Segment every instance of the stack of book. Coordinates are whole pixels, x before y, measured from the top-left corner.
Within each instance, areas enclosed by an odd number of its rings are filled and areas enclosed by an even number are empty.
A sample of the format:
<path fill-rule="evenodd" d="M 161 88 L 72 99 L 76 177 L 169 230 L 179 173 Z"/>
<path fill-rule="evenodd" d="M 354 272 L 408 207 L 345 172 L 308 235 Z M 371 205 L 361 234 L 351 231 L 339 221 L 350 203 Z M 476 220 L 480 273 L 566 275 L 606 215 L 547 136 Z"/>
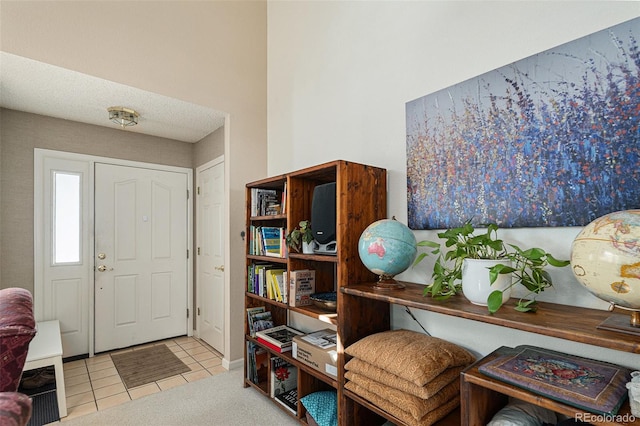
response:
<path fill-rule="evenodd" d="M 266 330 L 256 331 L 256 337 L 259 343 L 260 343 L 274 351 L 280 353 L 292 351 L 293 337 L 303 335 L 305 334 L 301 332 L 285 325 L 281 325 Z"/>
<path fill-rule="evenodd" d="M 276 265 L 269 263 L 259 263 L 249 265 L 247 275 L 248 279 L 247 286 L 247 291 L 261 296 L 267 298 L 281 302 L 288 303 L 289 286 L 286 284 L 288 280 L 287 271 L 282 265 Z"/>
<path fill-rule="evenodd" d="M 252 188 L 251 193 L 251 216 L 263 216 L 278 215 L 282 213 L 282 207 L 283 193 L 278 194 L 278 192 L 274 189 L 270 189 Z"/>
<path fill-rule="evenodd" d="M 249 254 L 252 255 L 267 256 L 271 257 L 286 258 L 287 254 L 287 248 L 285 239 L 286 235 L 286 230 L 281 227 L 254 226 L 252 225 L 249 230 L 249 238 L 250 242 L 249 247 Z"/>

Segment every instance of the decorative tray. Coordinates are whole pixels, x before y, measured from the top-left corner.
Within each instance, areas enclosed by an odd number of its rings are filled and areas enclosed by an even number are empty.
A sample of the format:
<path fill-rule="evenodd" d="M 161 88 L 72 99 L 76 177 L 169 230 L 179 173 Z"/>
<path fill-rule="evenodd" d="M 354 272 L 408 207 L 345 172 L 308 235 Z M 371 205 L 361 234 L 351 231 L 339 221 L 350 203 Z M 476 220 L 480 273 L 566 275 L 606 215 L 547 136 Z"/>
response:
<path fill-rule="evenodd" d="M 314 305 L 322 309 L 334 312 L 336 311 L 337 303 L 337 292 L 327 292 L 325 293 L 317 293 L 310 295 L 310 299 L 313 301 Z"/>

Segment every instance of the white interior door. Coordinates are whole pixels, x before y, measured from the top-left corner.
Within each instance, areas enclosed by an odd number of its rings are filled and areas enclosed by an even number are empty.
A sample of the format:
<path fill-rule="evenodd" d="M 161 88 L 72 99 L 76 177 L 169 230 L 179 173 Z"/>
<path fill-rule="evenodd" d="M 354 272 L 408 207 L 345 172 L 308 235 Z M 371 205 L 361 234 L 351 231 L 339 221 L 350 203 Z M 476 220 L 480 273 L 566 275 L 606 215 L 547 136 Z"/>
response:
<path fill-rule="evenodd" d="M 198 252 L 197 263 L 198 277 L 197 281 L 198 289 L 198 329 L 200 338 L 206 342 L 219 352 L 224 354 L 224 290 L 225 286 L 224 259 L 224 162 L 206 167 L 198 171 L 197 178 L 198 193 L 197 198 L 197 240 Z"/>
<path fill-rule="evenodd" d="M 95 353 L 181 335 L 187 334 L 188 282 L 187 246 L 188 234 L 187 175 L 183 173 L 95 163 Z"/>

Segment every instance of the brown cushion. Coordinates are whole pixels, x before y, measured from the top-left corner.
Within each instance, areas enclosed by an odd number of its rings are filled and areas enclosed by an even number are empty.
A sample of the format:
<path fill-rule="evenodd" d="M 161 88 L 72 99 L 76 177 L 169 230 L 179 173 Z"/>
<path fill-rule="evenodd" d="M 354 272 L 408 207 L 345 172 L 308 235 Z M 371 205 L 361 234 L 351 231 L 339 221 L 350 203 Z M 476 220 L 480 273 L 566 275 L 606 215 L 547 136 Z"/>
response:
<path fill-rule="evenodd" d="M 347 372 L 345 377 L 370 392 L 384 399 L 408 412 L 418 421 L 428 413 L 434 410 L 459 394 L 460 386 L 459 380 L 455 380 L 445 386 L 431 398 L 420 398 L 391 387 L 387 384 L 375 381 L 353 372 Z"/>
<path fill-rule="evenodd" d="M 391 330 L 367 336 L 346 348 L 345 352 L 349 355 L 360 359 L 398 376 L 419 386 L 423 386 L 435 378 L 445 370 L 452 367 L 467 365 L 474 361 L 474 356 L 463 348 L 450 342 L 424 334 L 408 330 Z"/>
<path fill-rule="evenodd" d="M 435 378 L 423 386 L 419 386 L 414 383 L 379 368 L 357 358 L 353 358 L 345 365 L 345 369 L 361 375 L 381 383 L 385 383 L 389 386 L 423 399 L 429 398 L 445 386 L 453 381 L 459 381 L 460 374 L 465 366 L 452 367 L 445 370 Z"/>
<path fill-rule="evenodd" d="M 408 426 L 429 426 L 435 423 L 439 420 L 443 418 L 457 407 L 460 402 L 460 398 L 459 394 L 432 411 L 427 413 L 421 419 L 416 420 L 411 414 L 387 400 L 365 389 L 352 381 L 347 381 L 344 387 L 354 393 L 368 400 L 383 410 L 394 416 Z"/>

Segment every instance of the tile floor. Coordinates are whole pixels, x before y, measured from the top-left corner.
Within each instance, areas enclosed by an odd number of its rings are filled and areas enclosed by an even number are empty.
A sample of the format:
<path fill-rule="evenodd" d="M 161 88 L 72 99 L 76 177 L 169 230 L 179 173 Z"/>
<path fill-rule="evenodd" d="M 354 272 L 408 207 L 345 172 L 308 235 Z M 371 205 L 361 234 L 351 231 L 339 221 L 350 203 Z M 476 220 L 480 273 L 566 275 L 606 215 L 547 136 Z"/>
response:
<path fill-rule="evenodd" d="M 98 355 L 94 357 L 64 363 L 66 397 L 68 416 L 55 424 L 93 412 L 112 407 L 125 402 L 227 371 L 221 365 L 221 355 L 207 344 L 196 338 L 186 336 L 112 352 L 117 353 L 139 349 L 158 344 L 166 344 L 185 364 L 191 368 L 189 372 L 127 390 L 112 361 L 109 353 Z"/>

